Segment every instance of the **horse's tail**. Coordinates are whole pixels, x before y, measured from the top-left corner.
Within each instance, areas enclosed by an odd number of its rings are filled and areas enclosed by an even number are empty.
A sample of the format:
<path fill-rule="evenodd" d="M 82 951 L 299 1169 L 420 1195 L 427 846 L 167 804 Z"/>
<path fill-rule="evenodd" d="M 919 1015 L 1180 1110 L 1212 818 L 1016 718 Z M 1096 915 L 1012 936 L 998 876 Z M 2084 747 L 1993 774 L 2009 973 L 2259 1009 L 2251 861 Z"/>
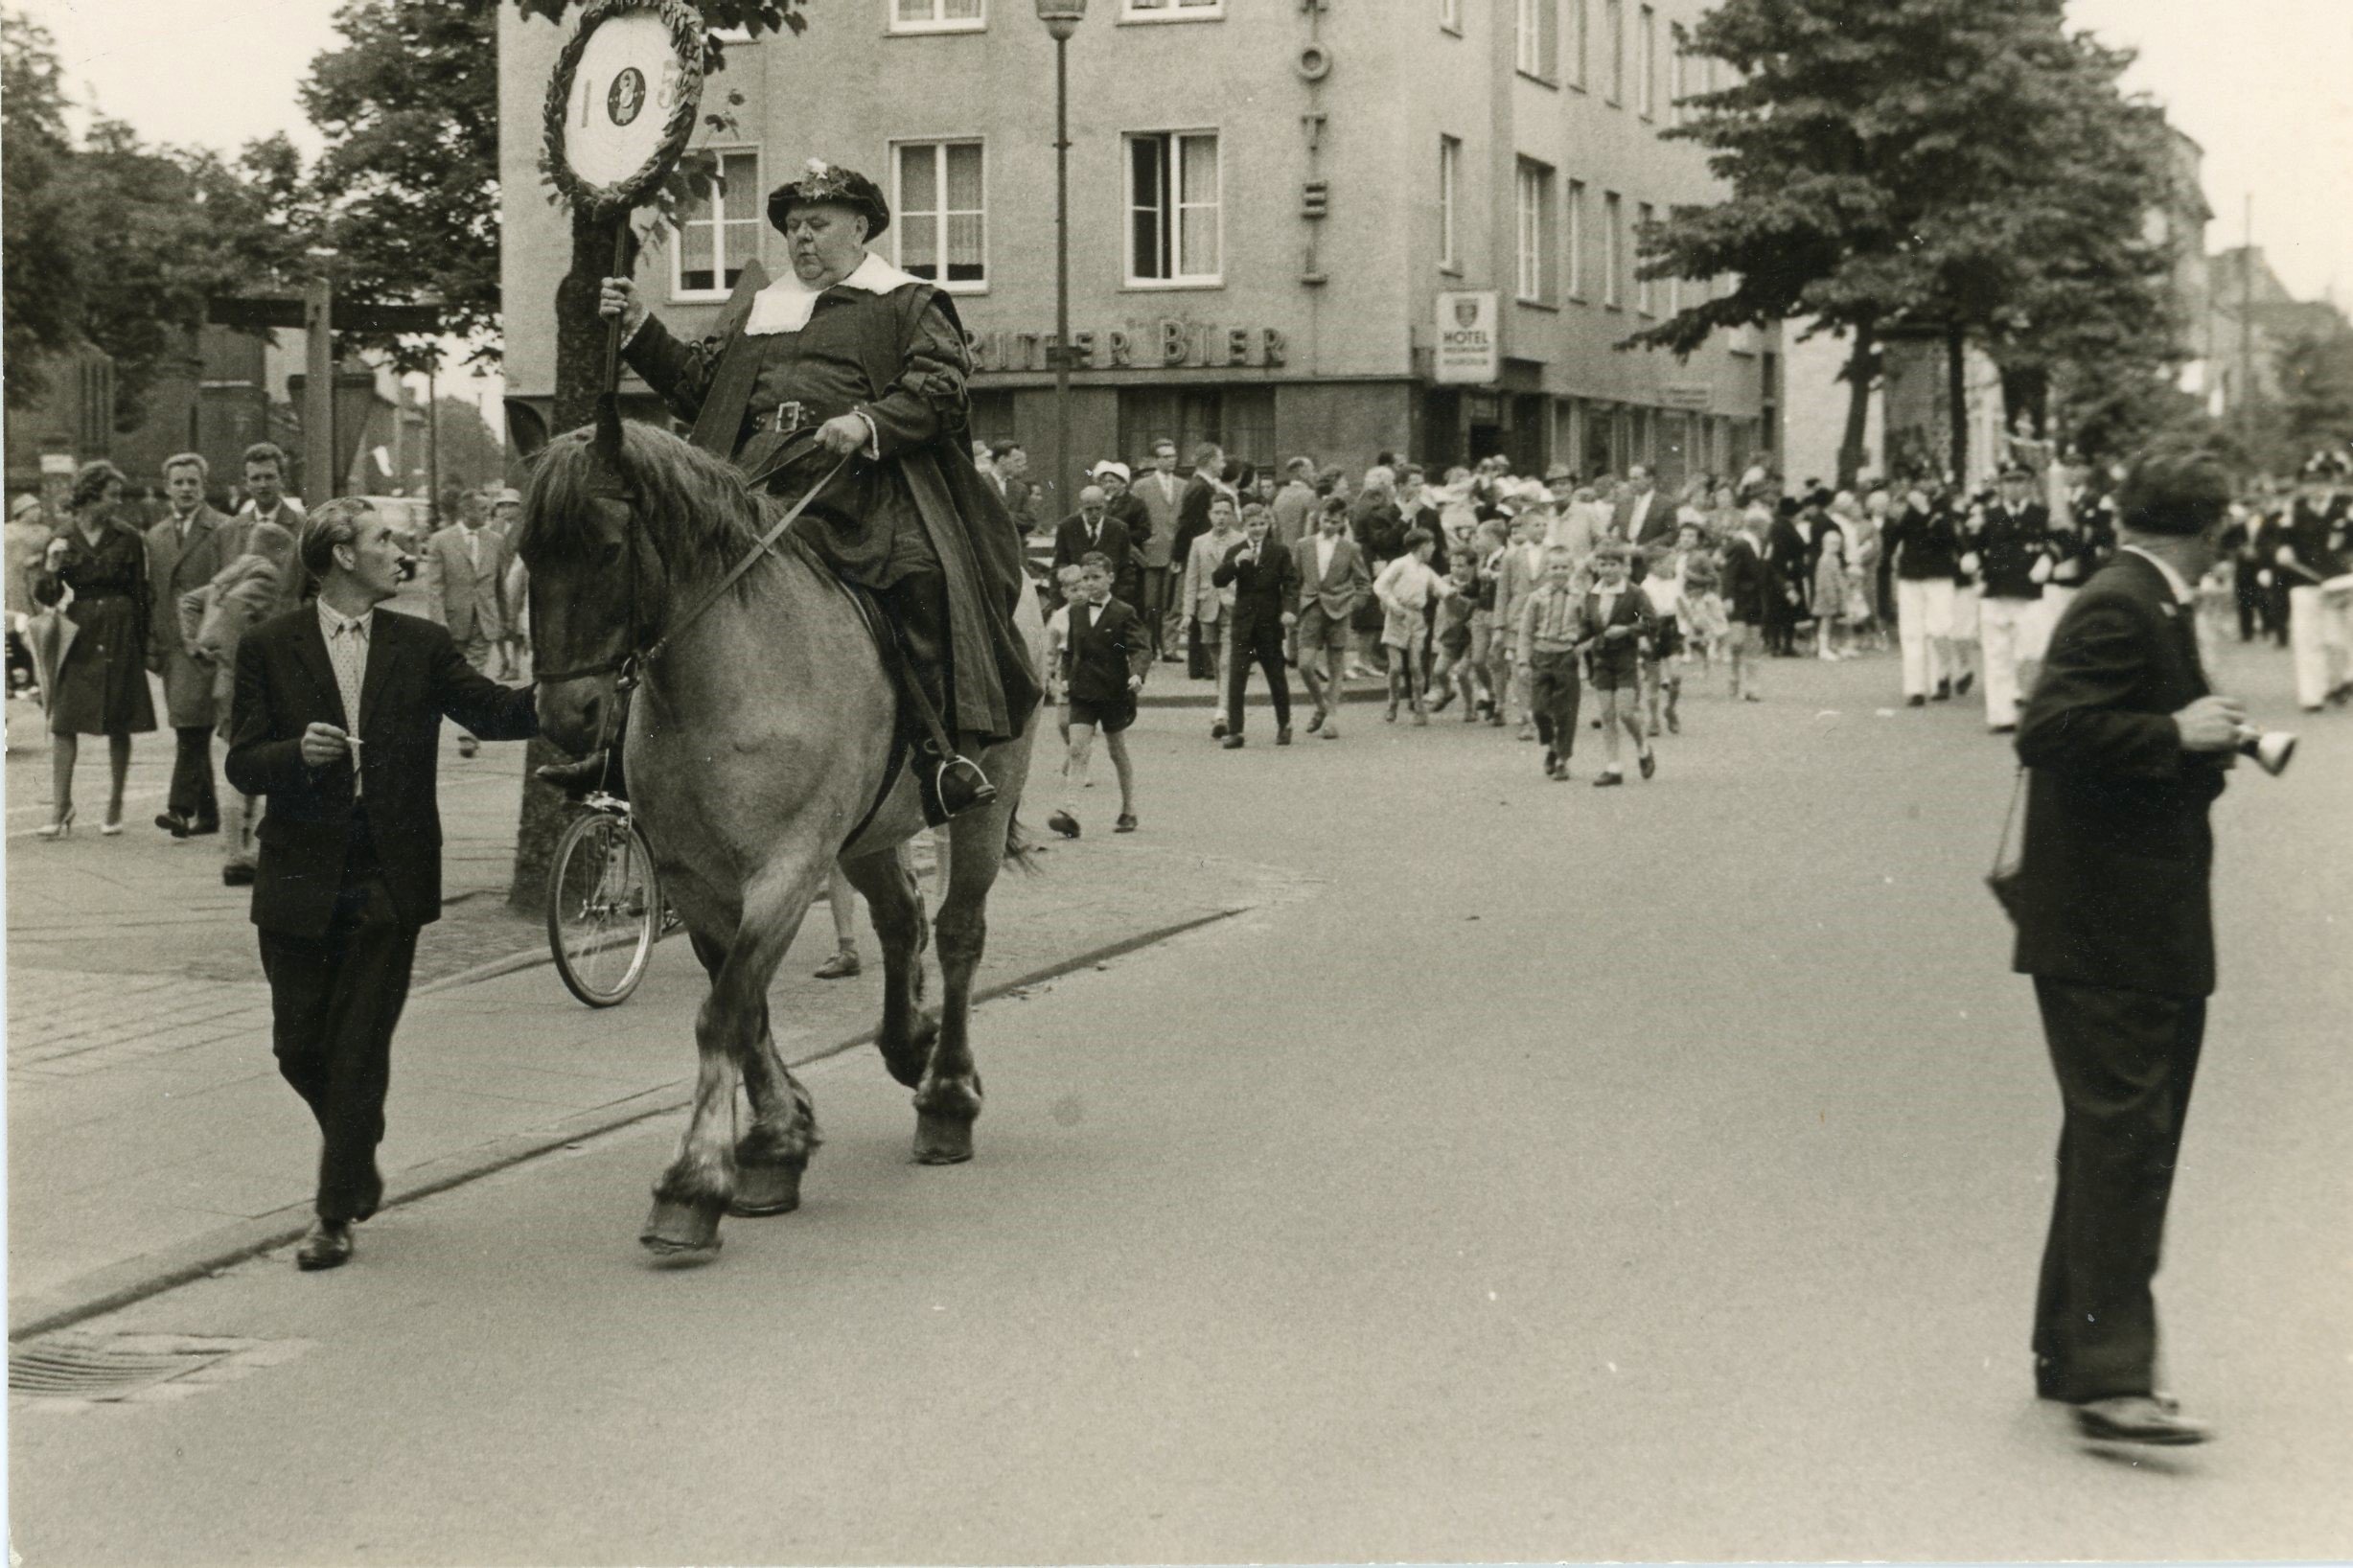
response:
<path fill-rule="evenodd" d="M 1021 820 L 1017 809 L 1007 819 L 1003 856 L 1004 865 L 1029 875 L 1042 874 L 1041 850 Z"/>

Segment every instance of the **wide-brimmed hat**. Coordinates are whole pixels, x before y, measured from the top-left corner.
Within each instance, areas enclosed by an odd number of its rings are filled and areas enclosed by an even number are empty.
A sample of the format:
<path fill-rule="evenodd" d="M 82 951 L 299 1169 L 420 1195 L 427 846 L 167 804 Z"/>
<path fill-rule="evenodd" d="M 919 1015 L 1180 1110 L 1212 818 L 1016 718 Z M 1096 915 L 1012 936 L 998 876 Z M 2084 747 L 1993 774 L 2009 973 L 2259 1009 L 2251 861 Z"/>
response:
<path fill-rule="evenodd" d="M 1130 481 L 1132 476 L 1128 465 L 1113 460 L 1105 460 L 1098 463 L 1091 472 L 1091 477 L 1099 478 L 1107 474 L 1116 475 L 1124 482 Z"/>
<path fill-rule="evenodd" d="M 858 172 L 812 158 L 800 178 L 775 188 L 768 197 L 767 216 L 771 225 L 782 233 L 793 207 L 821 204 L 839 205 L 860 213 L 868 219 L 867 239 L 874 239 L 888 228 L 890 218 L 888 204 L 881 189 L 873 181 Z"/>

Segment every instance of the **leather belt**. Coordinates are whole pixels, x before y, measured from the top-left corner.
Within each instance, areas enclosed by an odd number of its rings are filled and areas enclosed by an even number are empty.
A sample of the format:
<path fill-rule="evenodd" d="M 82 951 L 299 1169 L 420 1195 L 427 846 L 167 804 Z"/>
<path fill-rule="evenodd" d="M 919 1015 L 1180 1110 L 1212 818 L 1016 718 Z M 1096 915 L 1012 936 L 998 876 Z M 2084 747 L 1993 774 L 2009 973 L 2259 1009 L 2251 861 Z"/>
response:
<path fill-rule="evenodd" d="M 806 428 L 811 428 L 822 423 L 811 406 L 796 400 L 781 402 L 772 408 L 760 410 L 752 417 L 752 428 L 757 431 L 771 431 L 783 436 L 789 436 Z"/>

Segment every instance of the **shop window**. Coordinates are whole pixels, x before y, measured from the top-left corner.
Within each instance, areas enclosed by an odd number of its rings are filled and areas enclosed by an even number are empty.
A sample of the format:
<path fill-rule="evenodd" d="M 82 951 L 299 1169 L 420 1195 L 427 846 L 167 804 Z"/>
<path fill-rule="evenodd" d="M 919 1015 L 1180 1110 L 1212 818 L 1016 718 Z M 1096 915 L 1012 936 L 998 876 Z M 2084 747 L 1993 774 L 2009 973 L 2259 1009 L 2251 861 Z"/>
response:
<path fill-rule="evenodd" d="M 1204 441 L 1217 443 L 1229 456 L 1266 471 L 1277 462 L 1273 387 L 1127 387 L 1119 392 L 1119 454 L 1132 465 L 1144 460 L 1153 442 L 1165 437 L 1176 442 L 1181 460 L 1189 462 L 1193 448 Z"/>

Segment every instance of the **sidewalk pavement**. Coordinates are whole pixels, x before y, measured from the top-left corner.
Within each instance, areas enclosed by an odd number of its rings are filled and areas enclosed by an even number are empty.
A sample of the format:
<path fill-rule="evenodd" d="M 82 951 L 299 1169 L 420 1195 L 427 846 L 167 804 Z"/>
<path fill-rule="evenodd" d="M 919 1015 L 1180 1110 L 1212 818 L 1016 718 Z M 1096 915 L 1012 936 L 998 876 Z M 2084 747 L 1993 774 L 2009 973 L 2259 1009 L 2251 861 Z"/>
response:
<path fill-rule="evenodd" d="M 307 1225 L 317 1136 L 299 1101 L 278 1079 L 269 1047 L 269 1003 L 243 890 L 220 885 L 218 838 L 173 842 L 151 824 L 169 780 L 170 736 L 137 742 L 120 838 L 96 835 L 105 795 L 104 749 L 84 749 L 75 793 L 83 814 L 71 840 L 53 843 L 31 836 L 50 817 L 48 743 L 35 703 L 12 702 L 6 776 L 9 1253 L 11 1337 L 57 1326 L 288 1239 Z M 448 905 L 421 940 L 417 984 L 399 1034 L 382 1164 L 394 1203 L 685 1103 L 694 1067 L 692 1018 L 704 985 L 684 942 L 663 942 L 638 993 L 623 1006 L 595 1012 L 574 1003 L 546 965 L 543 926 L 504 905 L 522 770 L 519 746 L 484 745 L 476 759 L 460 759 L 446 730 L 441 787 Z M 1004 876 L 993 899 L 983 988 L 1000 994 L 1279 896 L 1290 876 L 1125 840 L 1059 846 L 1046 877 Z M 879 1015 L 879 962 L 858 980 L 827 984 L 808 977 L 833 945 L 830 922 L 819 914 L 789 953 L 773 994 L 778 1040 L 789 1061 L 805 1061 L 865 1039 Z"/>

